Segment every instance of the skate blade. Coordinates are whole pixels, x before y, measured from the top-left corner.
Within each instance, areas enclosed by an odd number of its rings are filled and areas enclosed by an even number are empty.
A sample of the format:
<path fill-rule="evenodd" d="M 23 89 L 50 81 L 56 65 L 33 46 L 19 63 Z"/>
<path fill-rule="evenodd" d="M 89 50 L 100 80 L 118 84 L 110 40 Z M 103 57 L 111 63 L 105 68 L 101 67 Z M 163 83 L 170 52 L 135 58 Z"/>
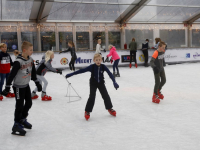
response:
<path fill-rule="evenodd" d="M 26 132 L 22 133 L 18 132 L 14 132 L 14 131 L 10 134 L 21 136 L 25 136 Z"/>
<path fill-rule="evenodd" d="M 24 126 L 25 129 L 32 129 L 32 127 L 26 127 Z"/>

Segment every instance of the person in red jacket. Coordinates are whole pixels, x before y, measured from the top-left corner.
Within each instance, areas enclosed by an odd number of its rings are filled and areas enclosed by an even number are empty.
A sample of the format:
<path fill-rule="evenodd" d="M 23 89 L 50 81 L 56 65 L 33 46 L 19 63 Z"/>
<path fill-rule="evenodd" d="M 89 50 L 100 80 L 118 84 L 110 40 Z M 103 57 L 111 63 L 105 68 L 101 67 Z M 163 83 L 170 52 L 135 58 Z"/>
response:
<path fill-rule="evenodd" d="M 2 90 L 2 88 L 4 84 L 4 80 L 6 79 L 6 82 L 10 73 L 10 69 L 13 64 L 12 60 L 10 56 L 7 52 L 7 45 L 5 43 L 1 43 L 0 46 L 1 51 L 0 54 L 0 100 L 4 99 L 3 98 L 2 94 L 1 96 Z M 14 93 L 10 93 L 10 91 L 6 97 L 15 97 L 15 94 Z"/>
<path fill-rule="evenodd" d="M 116 48 L 112 45 L 109 46 L 110 53 L 106 56 L 108 57 L 112 56 L 111 60 L 111 64 L 114 58 L 113 71 L 113 76 L 116 77 L 120 77 L 118 66 L 120 59 L 120 58 L 117 52 L 116 53 Z M 115 67 L 117 71 L 117 74 L 115 74 Z"/>

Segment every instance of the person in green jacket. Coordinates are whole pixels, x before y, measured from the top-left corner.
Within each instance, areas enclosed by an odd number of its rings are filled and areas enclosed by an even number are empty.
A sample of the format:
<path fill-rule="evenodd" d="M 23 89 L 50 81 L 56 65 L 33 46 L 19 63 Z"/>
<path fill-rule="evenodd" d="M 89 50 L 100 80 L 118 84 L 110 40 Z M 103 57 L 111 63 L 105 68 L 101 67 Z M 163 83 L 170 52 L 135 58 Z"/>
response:
<path fill-rule="evenodd" d="M 135 38 L 132 38 L 132 42 L 129 44 L 130 52 L 130 63 L 129 67 L 131 68 L 132 66 L 131 61 L 132 63 L 132 59 L 134 59 L 136 69 L 137 67 L 137 62 L 136 57 L 137 47 L 137 43 L 135 42 Z"/>

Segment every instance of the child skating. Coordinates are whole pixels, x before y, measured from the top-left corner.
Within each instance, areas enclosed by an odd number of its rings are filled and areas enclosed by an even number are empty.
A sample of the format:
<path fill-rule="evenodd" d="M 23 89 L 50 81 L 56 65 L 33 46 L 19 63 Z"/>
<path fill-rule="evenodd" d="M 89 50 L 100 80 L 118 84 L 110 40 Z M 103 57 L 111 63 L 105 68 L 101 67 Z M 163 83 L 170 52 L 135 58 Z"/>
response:
<path fill-rule="evenodd" d="M 157 103 L 161 102 L 160 101 L 160 99 L 164 99 L 164 97 L 162 93 L 161 92 L 162 87 L 163 87 L 166 82 L 166 78 L 164 69 L 163 64 L 164 66 L 164 56 L 165 48 L 166 44 L 164 42 L 160 42 L 158 46 L 158 49 L 154 51 L 154 54 L 152 56 L 152 60 L 151 58 L 150 64 L 153 69 L 155 79 L 154 94 L 153 92 L 152 102 Z M 160 80 L 161 78 L 161 82 Z"/>
<path fill-rule="evenodd" d="M 112 45 L 110 45 L 109 47 L 110 53 L 106 56 L 108 57 L 112 56 L 111 61 L 111 63 L 114 59 L 113 70 L 113 76 L 116 77 L 120 77 L 118 66 L 120 59 L 120 58 L 117 52 L 116 53 L 116 48 Z M 117 74 L 115 74 L 115 67 L 117 71 Z"/>
<path fill-rule="evenodd" d="M 75 46 L 73 42 L 71 41 L 69 41 L 68 44 L 69 48 L 67 50 L 59 52 L 60 55 L 60 53 L 71 52 L 71 60 L 69 64 L 70 69 L 71 71 L 75 71 L 75 66 L 74 65 L 77 58 L 77 56 L 75 50 Z"/>
<path fill-rule="evenodd" d="M 52 97 L 47 95 L 46 93 L 46 89 L 48 84 L 48 82 L 45 78 L 44 75 L 45 75 L 47 71 L 51 71 L 55 73 L 59 73 L 62 74 L 62 71 L 54 68 L 52 67 L 51 63 L 54 57 L 54 52 L 52 51 L 47 51 L 45 54 L 45 56 L 43 56 L 41 62 L 39 64 L 36 69 L 37 78 L 41 85 L 42 85 L 42 81 L 44 84 L 42 88 L 41 99 L 43 101 L 48 101 L 52 100 Z M 35 93 L 38 91 L 37 86 L 32 93 L 31 95 L 32 99 L 37 99 L 38 97 L 39 96 Z"/>
<path fill-rule="evenodd" d="M 66 75 L 66 78 L 68 78 L 74 75 L 75 75 L 87 72 L 91 72 L 90 85 L 90 93 L 89 98 L 86 105 L 85 110 L 85 118 L 87 121 L 90 117 L 90 113 L 92 112 L 95 101 L 96 93 L 97 88 L 98 88 L 101 94 L 104 101 L 105 107 L 111 115 L 116 116 L 116 111 L 112 109 L 113 106 L 109 95 L 105 86 L 104 75 L 104 71 L 106 71 L 108 75 L 109 75 L 113 82 L 114 86 L 116 89 L 120 87 L 119 86 L 116 82 L 113 75 L 105 65 L 101 64 L 102 60 L 102 56 L 99 54 L 95 54 L 93 60 L 94 62 L 95 63 L 83 69 L 81 69 L 77 71 Z"/>
<path fill-rule="evenodd" d="M 14 124 L 12 130 L 12 134 L 24 136 L 27 132 L 23 128 L 32 129 L 32 125 L 28 122 L 27 123 L 28 112 L 32 105 L 31 92 L 29 85 L 30 80 L 34 81 L 38 89 L 38 91 L 42 91 L 42 87 L 37 79 L 35 67 L 33 59 L 29 56 L 31 56 L 33 52 L 33 46 L 31 43 L 27 42 L 23 42 L 22 45 L 22 54 L 19 54 L 16 60 L 15 61 L 12 69 L 6 84 L 6 87 L 1 94 L 6 95 L 9 93 L 11 84 L 13 81 L 13 88 L 15 95 L 16 103 L 15 107 L 14 120 Z"/>
<path fill-rule="evenodd" d="M 10 73 L 10 71 L 11 66 L 13 66 L 13 64 L 12 60 L 10 56 L 7 52 L 7 45 L 5 43 L 1 43 L 0 46 L 1 51 L 0 54 L 0 101 L 4 100 L 3 99 L 3 97 L 1 93 L 2 93 L 2 89 L 4 84 L 5 79 L 6 81 L 6 83 Z M 8 97 L 15 97 L 15 94 L 13 93 L 7 92 L 9 93 L 5 96 Z"/>

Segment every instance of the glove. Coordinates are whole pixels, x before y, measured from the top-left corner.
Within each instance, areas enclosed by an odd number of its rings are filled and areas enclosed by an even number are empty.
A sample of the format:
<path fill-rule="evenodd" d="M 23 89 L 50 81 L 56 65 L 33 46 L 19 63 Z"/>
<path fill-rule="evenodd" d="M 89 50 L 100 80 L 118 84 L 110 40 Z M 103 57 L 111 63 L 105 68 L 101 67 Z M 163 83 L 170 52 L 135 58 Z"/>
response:
<path fill-rule="evenodd" d="M 7 96 L 10 90 L 10 86 L 6 86 L 6 87 L 2 92 L 1 94 L 5 96 Z"/>
<path fill-rule="evenodd" d="M 57 69 L 57 74 L 58 72 L 61 76 L 62 73 L 62 70 Z"/>
<path fill-rule="evenodd" d="M 37 80 L 35 83 L 37 87 L 39 93 L 40 92 L 42 91 L 42 86 Z"/>
<path fill-rule="evenodd" d="M 110 61 L 111 63 L 111 65 L 113 61 L 112 57 Z"/>
<path fill-rule="evenodd" d="M 106 50 L 104 48 L 104 52 L 106 52 Z"/>
<path fill-rule="evenodd" d="M 116 90 L 119 88 L 119 85 L 115 82 L 113 83 Z"/>
<path fill-rule="evenodd" d="M 159 69 L 156 67 L 153 68 L 155 74 L 158 74 L 159 73 Z"/>
<path fill-rule="evenodd" d="M 68 78 L 72 76 L 71 74 L 68 74 L 64 77 Z"/>

